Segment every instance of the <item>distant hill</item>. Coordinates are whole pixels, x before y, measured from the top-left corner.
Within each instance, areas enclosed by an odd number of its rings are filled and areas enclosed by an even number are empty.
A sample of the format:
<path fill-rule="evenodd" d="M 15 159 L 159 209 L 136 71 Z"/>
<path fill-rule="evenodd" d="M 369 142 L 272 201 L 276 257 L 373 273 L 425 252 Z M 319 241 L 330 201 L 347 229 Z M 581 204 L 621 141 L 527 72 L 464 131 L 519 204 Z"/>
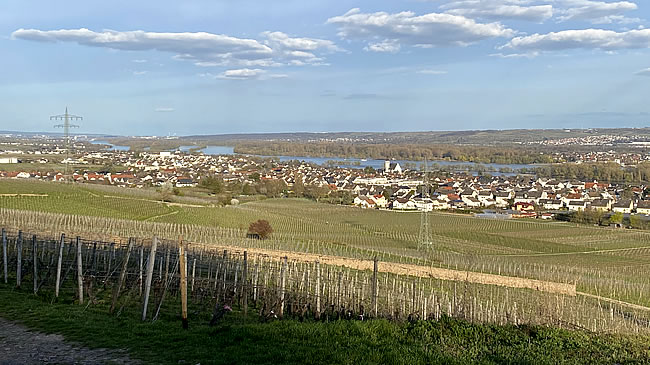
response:
<path fill-rule="evenodd" d="M 487 145 L 518 144 L 549 139 L 576 138 L 601 135 L 646 137 L 650 139 L 650 128 L 617 128 L 607 129 L 599 128 L 597 129 L 529 129 L 495 130 L 447 131 L 399 132 L 338 132 L 316 133 L 307 132 L 285 133 L 220 134 L 216 135 L 196 135 L 181 137 L 180 140 L 212 142 L 237 141 L 291 141 L 300 142 L 317 141 L 379 143 L 426 143 Z"/>

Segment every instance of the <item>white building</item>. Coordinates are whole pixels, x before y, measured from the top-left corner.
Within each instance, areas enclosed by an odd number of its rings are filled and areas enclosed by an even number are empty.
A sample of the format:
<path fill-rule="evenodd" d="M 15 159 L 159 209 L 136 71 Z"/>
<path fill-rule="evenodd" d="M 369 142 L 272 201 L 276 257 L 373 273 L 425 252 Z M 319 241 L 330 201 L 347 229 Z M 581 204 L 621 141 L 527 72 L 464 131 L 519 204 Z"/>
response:
<path fill-rule="evenodd" d="M 403 170 L 402 169 L 399 163 L 392 163 L 388 160 L 387 159 L 384 163 L 384 172 L 387 173 L 392 173 L 390 172 L 401 174 Z"/>
<path fill-rule="evenodd" d="M 620 201 L 616 203 L 612 206 L 612 211 L 627 214 L 632 212 L 633 206 L 633 202 L 630 200 L 626 200 L 624 201 Z"/>
<path fill-rule="evenodd" d="M 18 159 L 14 157 L 9 157 L 11 158 L 0 158 L 0 163 L 3 164 L 12 164 L 19 163 Z"/>

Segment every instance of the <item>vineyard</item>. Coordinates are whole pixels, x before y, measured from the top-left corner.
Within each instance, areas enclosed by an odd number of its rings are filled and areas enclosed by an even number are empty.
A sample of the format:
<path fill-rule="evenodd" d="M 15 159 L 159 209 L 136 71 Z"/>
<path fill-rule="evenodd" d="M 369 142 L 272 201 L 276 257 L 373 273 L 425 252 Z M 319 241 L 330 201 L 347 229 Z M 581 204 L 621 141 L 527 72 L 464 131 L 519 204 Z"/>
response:
<path fill-rule="evenodd" d="M 219 264 L 215 261 L 226 249 L 229 253 L 248 251 L 252 261 L 264 256 L 275 270 L 264 269 L 278 284 L 283 256 L 287 256 L 296 264 L 292 279 L 304 283 L 299 295 L 313 308 L 315 261 L 321 261 L 323 270 L 330 270 L 330 276 L 343 269 L 343 282 L 349 285 L 341 299 L 357 315 L 370 312 L 370 286 L 372 259 L 379 259 L 377 315 L 390 318 L 398 307 L 400 317 L 412 315 L 425 316 L 448 314 L 492 323 L 511 322 L 515 312 L 518 321 L 534 323 L 558 323 L 605 331 L 639 331 L 646 328 L 650 305 L 650 234 L 640 231 L 611 229 L 529 220 L 495 221 L 454 214 L 432 213 L 430 217 L 434 243 L 428 250 L 417 246 L 419 214 L 369 210 L 322 204 L 296 199 L 271 199 L 224 207 L 215 207 L 196 198 L 170 204 L 159 202 L 154 191 L 87 185 L 67 185 L 28 181 L 0 180 L 0 225 L 13 232 L 20 229 L 51 238 L 64 233 L 71 237 L 81 236 L 87 240 L 125 242 L 131 237 L 139 242 L 149 242 L 155 236 L 170 245 L 181 236 L 206 253 L 198 261 L 198 271 L 205 274 Z M 552 293 L 504 283 L 516 278 L 573 286 L 574 294 Z M 247 224 L 259 219 L 267 219 L 275 231 L 269 240 L 246 239 Z M 501 278 L 495 281 L 474 279 L 478 275 Z"/>
<path fill-rule="evenodd" d="M 189 321 L 206 320 L 217 321 L 233 309 L 256 314 L 262 319 L 271 320 L 285 317 L 321 320 L 385 318 L 390 320 L 457 318 L 476 323 L 511 324 L 536 324 L 619 333 L 647 333 L 650 329 L 650 317 L 646 311 L 585 296 L 581 296 L 557 283 L 534 283 L 546 288 L 511 288 L 516 278 L 511 278 L 510 283 L 479 284 L 469 275 L 452 280 L 439 280 L 427 275 L 418 275 L 416 267 L 408 275 L 391 272 L 391 265 L 377 261 L 356 261 L 357 269 L 337 265 L 332 257 L 320 257 L 313 261 L 310 256 L 267 254 L 260 250 L 224 249 L 211 245 L 157 239 L 141 240 L 133 238 L 109 242 L 90 239 L 42 236 L 2 229 L 3 285 L 11 285 L 52 300 L 87 306 L 110 302 L 108 313 L 114 315 L 141 315 L 142 321 L 156 321 L 161 318 L 172 319 L 180 312 L 185 326 Z"/>

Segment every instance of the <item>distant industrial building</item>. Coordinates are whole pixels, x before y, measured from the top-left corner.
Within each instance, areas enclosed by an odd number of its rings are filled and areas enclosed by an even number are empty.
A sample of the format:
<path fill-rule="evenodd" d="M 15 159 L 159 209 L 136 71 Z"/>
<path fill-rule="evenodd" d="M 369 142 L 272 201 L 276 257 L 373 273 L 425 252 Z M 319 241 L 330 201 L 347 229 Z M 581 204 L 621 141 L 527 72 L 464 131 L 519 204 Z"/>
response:
<path fill-rule="evenodd" d="M 21 162 L 17 159 L 19 158 L 11 157 L 8 158 L 0 158 L 0 164 L 12 164 L 19 163 Z"/>

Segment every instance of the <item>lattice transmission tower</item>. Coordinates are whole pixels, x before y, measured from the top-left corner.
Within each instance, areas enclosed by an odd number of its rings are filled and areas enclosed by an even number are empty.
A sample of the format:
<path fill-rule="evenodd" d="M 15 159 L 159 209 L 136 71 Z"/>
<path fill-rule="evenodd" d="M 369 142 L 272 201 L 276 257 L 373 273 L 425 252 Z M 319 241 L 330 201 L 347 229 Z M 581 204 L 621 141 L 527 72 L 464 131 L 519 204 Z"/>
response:
<path fill-rule="evenodd" d="M 421 198 L 423 202 L 421 213 L 421 219 L 418 243 L 420 248 L 425 249 L 431 249 L 433 242 L 431 235 L 429 223 L 429 216 L 430 186 L 428 172 L 428 162 L 425 158 L 424 167 L 423 186 L 421 192 Z"/>
<path fill-rule="evenodd" d="M 66 156 L 65 175 L 68 175 L 68 166 L 70 162 L 70 128 L 79 128 L 79 126 L 70 123 L 70 121 L 83 120 L 83 117 L 69 114 L 68 112 L 68 108 L 66 107 L 65 113 L 61 115 L 50 116 L 50 120 L 62 120 L 64 123 L 53 126 L 56 128 L 64 128 L 64 137 Z"/>

